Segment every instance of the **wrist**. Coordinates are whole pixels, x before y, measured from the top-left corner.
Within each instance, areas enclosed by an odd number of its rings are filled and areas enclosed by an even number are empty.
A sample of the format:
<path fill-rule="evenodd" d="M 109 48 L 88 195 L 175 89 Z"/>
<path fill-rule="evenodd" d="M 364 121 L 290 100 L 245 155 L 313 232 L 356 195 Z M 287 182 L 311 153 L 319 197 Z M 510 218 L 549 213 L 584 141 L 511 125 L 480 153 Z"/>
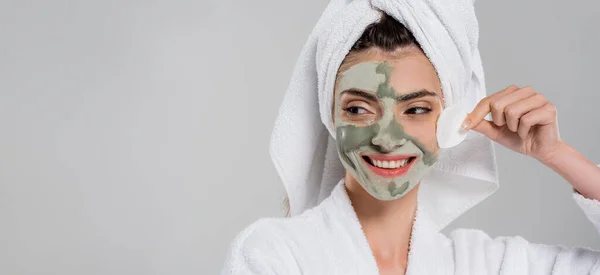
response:
<path fill-rule="evenodd" d="M 537 158 L 541 163 L 547 166 L 551 167 L 555 167 L 561 163 L 559 162 L 566 160 L 570 154 L 576 153 L 571 146 L 564 142 L 565 141 L 561 141 L 556 145 L 555 149 L 541 157 Z"/>

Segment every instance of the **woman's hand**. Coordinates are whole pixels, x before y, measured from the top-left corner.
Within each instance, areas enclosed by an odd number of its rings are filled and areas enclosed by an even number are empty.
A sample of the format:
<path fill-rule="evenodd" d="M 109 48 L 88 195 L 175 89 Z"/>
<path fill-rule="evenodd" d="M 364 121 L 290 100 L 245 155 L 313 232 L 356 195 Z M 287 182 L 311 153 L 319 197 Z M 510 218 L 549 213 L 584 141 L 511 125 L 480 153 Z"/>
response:
<path fill-rule="evenodd" d="M 477 131 L 485 135 L 494 141 L 514 151 L 533 157 L 543 163 L 553 157 L 560 147 L 564 145 L 559 135 L 555 106 L 529 86 L 521 88 L 512 85 L 481 100 L 472 112 L 468 115 L 463 124 L 463 128 Z M 491 112 L 492 121 L 484 120 L 485 116 Z"/>
<path fill-rule="evenodd" d="M 573 148 L 561 140 L 559 134 L 555 107 L 540 94 L 536 92 L 530 87 L 519 88 L 512 85 L 505 89 L 481 100 L 472 112 L 468 115 L 463 124 L 463 128 L 477 131 L 485 135 L 494 141 L 510 149 L 535 158 L 552 169 L 568 181 L 573 187 L 577 191 L 585 197 L 600 201 L 600 168 Z M 488 121 L 483 118 L 491 112 L 493 121 Z"/>

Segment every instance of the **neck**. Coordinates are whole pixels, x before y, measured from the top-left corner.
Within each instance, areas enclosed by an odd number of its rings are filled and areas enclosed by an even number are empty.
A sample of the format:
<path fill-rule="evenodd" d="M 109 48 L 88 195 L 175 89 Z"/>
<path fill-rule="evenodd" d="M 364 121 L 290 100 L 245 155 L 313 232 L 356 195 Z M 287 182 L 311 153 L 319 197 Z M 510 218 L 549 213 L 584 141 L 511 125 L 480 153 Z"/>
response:
<path fill-rule="evenodd" d="M 387 201 L 378 200 L 367 193 L 361 185 L 348 172 L 345 179 L 348 195 L 374 255 L 379 264 L 388 263 L 406 267 L 408 257 L 409 245 L 415 213 L 417 206 L 417 199 L 418 185 L 401 198 L 395 200 Z"/>

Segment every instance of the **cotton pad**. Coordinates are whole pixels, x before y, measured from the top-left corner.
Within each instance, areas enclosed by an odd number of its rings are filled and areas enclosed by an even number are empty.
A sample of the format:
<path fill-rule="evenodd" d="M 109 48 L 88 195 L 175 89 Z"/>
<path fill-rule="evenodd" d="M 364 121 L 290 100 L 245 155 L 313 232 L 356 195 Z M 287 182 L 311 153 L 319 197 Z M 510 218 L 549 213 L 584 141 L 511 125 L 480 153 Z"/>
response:
<path fill-rule="evenodd" d="M 457 105 L 450 106 L 444 109 L 441 113 L 437 123 L 437 136 L 438 144 L 440 148 L 450 148 L 455 146 L 462 142 L 466 138 L 468 131 L 463 129 L 461 126 L 468 113 L 460 104 L 455 104 Z"/>

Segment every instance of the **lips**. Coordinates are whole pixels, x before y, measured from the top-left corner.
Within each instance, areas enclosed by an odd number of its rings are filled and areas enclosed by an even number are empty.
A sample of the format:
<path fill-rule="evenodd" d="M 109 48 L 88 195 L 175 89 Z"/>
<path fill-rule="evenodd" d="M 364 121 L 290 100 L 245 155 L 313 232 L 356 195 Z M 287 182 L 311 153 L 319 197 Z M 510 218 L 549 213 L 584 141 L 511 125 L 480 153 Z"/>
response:
<path fill-rule="evenodd" d="M 418 156 L 414 155 L 392 155 L 370 154 L 361 155 L 363 160 L 367 165 L 374 173 L 387 178 L 399 177 L 407 173 L 407 171 L 411 168 Z"/>

